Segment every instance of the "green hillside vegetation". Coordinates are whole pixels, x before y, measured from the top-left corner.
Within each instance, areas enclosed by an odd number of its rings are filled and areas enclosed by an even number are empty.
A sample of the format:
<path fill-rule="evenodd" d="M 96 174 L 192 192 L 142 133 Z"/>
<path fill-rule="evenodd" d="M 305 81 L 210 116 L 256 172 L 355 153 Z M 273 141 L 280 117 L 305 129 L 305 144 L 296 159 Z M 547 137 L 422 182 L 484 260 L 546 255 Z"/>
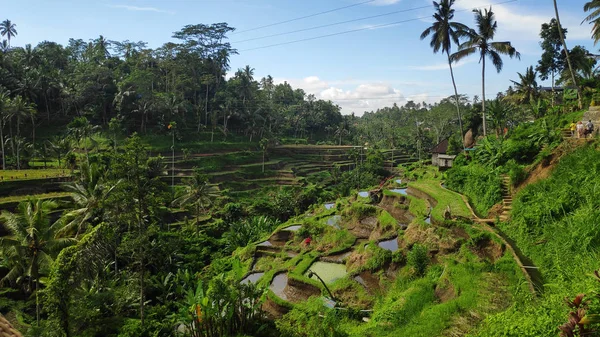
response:
<path fill-rule="evenodd" d="M 542 56 L 537 65 L 527 67 L 506 90 L 486 99 L 484 67 L 481 97 L 461 95 L 462 80 L 454 78 L 453 66 L 471 56 L 500 73 L 504 61 L 521 57 L 510 41 L 494 41 L 498 25 L 492 8 L 475 9 L 473 27 L 454 21 L 454 0 L 435 1 L 433 21 L 420 35 L 448 64 L 455 93 L 434 103 L 409 101 L 372 111 L 345 111 L 336 103 L 267 76 L 257 79 L 251 65 L 231 70 L 230 59 L 240 52 L 227 41 L 235 29 L 226 23 L 188 25 L 173 33 L 172 40 L 151 49 L 145 42 L 111 41 L 102 35 L 88 41 L 72 38 L 64 45 L 49 41 L 21 47 L 10 42 L 19 38 L 15 23 L 5 19 L 0 26 L 0 84 L 0 314 L 26 336 L 52 337 L 145 336 L 242 337 L 458 336 L 497 337 L 537 336 L 600 337 L 600 145 L 596 132 L 581 138 L 570 135 L 571 123 L 586 118 L 600 124 L 600 81 L 596 58 L 582 45 L 564 51 L 566 31 L 554 18 L 540 28 Z M 594 41 L 600 40 L 599 4 L 595 0 L 585 5 Z M 450 168 L 434 167 L 434 148 L 445 148 L 446 155 L 456 155 Z M 538 80 L 551 80 L 551 91 L 542 88 Z"/>

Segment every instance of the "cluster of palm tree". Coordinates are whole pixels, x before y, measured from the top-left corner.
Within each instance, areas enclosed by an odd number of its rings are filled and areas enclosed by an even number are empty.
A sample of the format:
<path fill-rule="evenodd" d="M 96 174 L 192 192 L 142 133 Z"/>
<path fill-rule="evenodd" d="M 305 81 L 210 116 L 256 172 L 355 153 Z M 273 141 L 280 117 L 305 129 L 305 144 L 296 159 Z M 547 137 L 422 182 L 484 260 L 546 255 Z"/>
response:
<path fill-rule="evenodd" d="M 31 144 L 35 143 L 35 127 L 32 128 L 32 143 L 27 143 L 22 133 L 21 126 L 25 120 L 30 120 L 34 125 L 34 120 L 36 113 L 35 107 L 29 103 L 21 96 L 17 96 L 11 99 L 5 91 L 0 91 L 0 139 L 2 154 L 2 169 L 6 169 L 6 158 L 5 145 L 9 144 L 13 157 L 16 161 L 17 170 L 21 168 L 21 152 Z M 6 124 L 9 128 L 8 138 L 5 139 L 4 130 Z"/>
<path fill-rule="evenodd" d="M 229 71 L 229 57 L 237 52 L 226 42 L 227 36 L 233 29 L 225 24 L 187 26 L 173 35 L 180 43 L 170 42 L 151 50 L 144 42 L 112 41 L 101 35 L 89 41 L 71 38 L 66 46 L 47 41 L 41 42 L 37 46 L 11 47 L 0 52 L 0 87 L 5 89 L 11 98 L 18 96 L 34 105 L 39 112 L 34 118 L 32 128 L 47 125 L 55 126 L 69 123 L 74 117 L 85 116 L 95 125 L 107 126 L 112 117 L 120 119 L 127 132 L 137 131 L 144 134 L 149 132 L 166 133 L 166 127 L 172 120 L 189 133 L 211 131 L 213 140 L 215 133 L 227 137 L 233 132 L 247 136 L 250 141 L 266 137 L 307 137 L 325 134 L 325 127 L 338 124 L 342 118 L 339 107 L 328 101 L 318 100 L 299 89 L 292 88 L 288 83 L 276 84 L 270 75 L 259 80 L 254 78 L 254 69 L 249 66 L 239 69 L 227 80 L 224 75 Z M 10 39 L 16 35 L 15 24 L 6 19 L 0 26 L 0 33 Z"/>
<path fill-rule="evenodd" d="M 38 290 L 46 286 L 41 279 L 50 275 L 52 270 L 60 270 L 57 277 L 69 271 L 60 269 L 69 267 L 56 265 L 55 260 L 66 246 L 76 245 L 83 247 L 109 244 L 105 250 L 114 255 L 114 261 L 110 261 L 110 256 L 102 256 L 102 261 L 93 262 L 101 264 L 94 273 L 105 272 L 112 263 L 116 274 L 119 252 L 117 246 L 131 233 L 135 233 L 136 239 L 130 239 L 125 247 L 135 244 L 143 245 L 132 255 L 139 259 L 138 266 L 147 258 L 144 247 L 149 243 L 137 240 L 146 234 L 152 211 L 158 207 L 157 201 L 166 190 L 166 185 L 160 182 L 160 173 L 165 169 L 159 158 L 147 158 L 143 149 L 136 148 L 120 153 L 110 154 L 111 171 L 107 171 L 107 164 L 82 157 L 78 177 L 72 182 L 64 184 L 64 190 L 70 193 L 71 200 L 70 204 L 59 204 L 55 201 L 30 198 L 20 204 L 15 212 L 4 210 L 0 215 L 0 227 L 6 231 L 5 235 L 0 237 L 0 268 L 9 270 L 0 281 L 1 285 L 19 289 L 26 295 L 36 295 L 36 320 L 39 325 L 41 309 Z M 205 176 L 197 172 L 175 196 L 172 204 L 177 207 L 189 208 L 198 223 L 201 215 L 208 212 L 219 192 L 215 186 L 209 184 Z M 80 134 L 79 138 L 85 138 L 86 123 L 82 120 L 71 132 Z M 100 227 L 105 228 L 101 237 L 89 238 Z M 144 275 L 142 271 L 141 282 L 142 293 L 140 301 L 144 301 Z M 140 303 L 142 319 L 144 303 Z M 105 242 L 112 236 L 114 242 Z M 85 258 L 79 253 L 80 258 Z"/>
<path fill-rule="evenodd" d="M 482 99 L 483 133 L 487 134 L 486 119 L 485 79 L 486 59 L 490 60 L 497 71 L 501 71 L 503 67 L 503 62 L 501 55 L 520 58 L 520 55 L 510 42 L 499 42 L 493 41 L 497 30 L 497 22 L 492 9 L 474 9 L 476 28 L 472 29 L 463 24 L 452 21 L 454 17 L 454 0 L 441 0 L 433 3 L 436 11 L 433 16 L 435 20 L 432 26 L 426 29 L 421 35 L 421 40 L 431 35 L 430 44 L 436 54 L 440 50 L 447 55 L 456 98 L 456 104 L 460 121 L 459 97 L 452 69 L 452 63 L 457 62 L 473 54 L 478 54 L 482 69 Z M 459 50 L 451 54 L 452 44 L 457 45 Z"/>
<path fill-rule="evenodd" d="M 16 24 L 12 23 L 10 20 L 6 19 L 0 23 L 0 35 L 7 38 L 7 40 L 3 40 L 2 43 L 2 49 L 6 51 L 9 47 L 10 49 L 10 44 L 11 38 L 16 37 L 14 36 L 18 35 L 16 28 Z"/>
<path fill-rule="evenodd" d="M 494 68 L 499 72 L 503 69 L 502 55 L 520 58 L 519 52 L 508 42 L 498 42 L 493 40 L 498 26 L 492 9 L 474 9 L 476 27 L 472 29 L 461 23 L 452 21 L 454 17 L 454 11 L 453 6 L 456 0 L 442 0 L 438 2 L 433 2 L 435 10 L 433 24 L 421 34 L 421 39 L 431 36 L 430 45 L 435 53 L 440 51 L 446 54 L 448 61 L 456 98 L 458 101 L 458 92 L 453 74 L 452 64 L 474 54 L 478 55 L 482 70 L 482 95 L 481 108 L 484 136 L 487 132 L 486 104 L 487 105 L 485 86 L 486 64 L 487 60 L 491 61 Z M 580 83 L 588 78 L 594 78 L 596 69 L 594 67 L 595 61 L 589 59 L 589 55 L 583 47 L 578 46 L 569 51 L 565 41 L 566 29 L 562 28 L 556 0 L 554 0 L 555 18 L 551 24 L 542 27 L 542 37 L 548 41 L 554 37 L 544 35 L 552 35 L 551 28 L 556 27 L 558 44 L 562 44 L 563 57 L 557 51 L 553 51 L 564 59 L 558 61 L 546 60 L 546 65 L 537 67 L 545 73 L 552 73 L 554 86 L 554 73 L 559 67 L 559 63 L 563 61 L 565 70 L 560 79 L 563 83 L 574 86 L 577 90 L 578 96 L 578 107 L 582 108 L 583 91 Z M 515 87 L 509 89 L 507 99 L 512 103 L 519 105 L 532 105 L 530 110 L 534 111 L 539 99 L 538 85 L 536 80 L 538 72 L 529 66 L 523 74 L 518 73 L 519 81 L 512 81 Z M 600 41 L 600 1 L 593 0 L 585 4 L 584 11 L 591 13 L 583 20 L 593 24 L 592 33 L 595 42 Z M 545 42 L 549 45 L 543 48 L 552 50 L 554 42 Z M 461 122 L 461 111 L 456 103 L 459 123 Z M 457 52 L 451 53 L 453 45 L 457 47 Z M 500 104 L 496 104 L 493 108 L 498 112 Z M 557 58 L 556 54 L 548 58 Z"/>

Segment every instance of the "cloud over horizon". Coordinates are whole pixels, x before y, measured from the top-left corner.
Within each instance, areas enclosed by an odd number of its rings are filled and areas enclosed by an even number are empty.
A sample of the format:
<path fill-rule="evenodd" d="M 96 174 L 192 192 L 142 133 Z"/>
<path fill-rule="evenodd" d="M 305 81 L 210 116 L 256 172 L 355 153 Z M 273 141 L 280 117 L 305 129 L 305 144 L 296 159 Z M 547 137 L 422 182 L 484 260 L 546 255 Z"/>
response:
<path fill-rule="evenodd" d="M 162 10 L 158 8 L 152 7 L 143 7 L 127 5 L 109 5 L 109 7 L 119 9 L 124 9 L 130 11 L 136 11 L 161 13 L 174 14 L 174 12 L 170 11 Z"/>
<path fill-rule="evenodd" d="M 308 94 L 313 94 L 317 99 L 330 100 L 341 107 L 343 115 L 348 115 L 354 113 L 359 117 L 365 112 L 373 111 L 385 107 L 391 107 L 395 103 L 398 105 L 402 105 L 409 101 L 433 103 L 440 100 L 438 97 L 431 97 L 427 94 L 420 94 L 410 95 L 404 94 L 401 90 L 386 82 L 370 81 L 344 80 L 329 82 L 322 80 L 317 76 L 310 76 L 302 79 L 291 79 L 275 78 L 274 82 L 278 84 L 286 82 L 290 84 L 293 88 L 301 88 Z M 351 89 L 345 89 L 341 87 L 349 87 Z"/>

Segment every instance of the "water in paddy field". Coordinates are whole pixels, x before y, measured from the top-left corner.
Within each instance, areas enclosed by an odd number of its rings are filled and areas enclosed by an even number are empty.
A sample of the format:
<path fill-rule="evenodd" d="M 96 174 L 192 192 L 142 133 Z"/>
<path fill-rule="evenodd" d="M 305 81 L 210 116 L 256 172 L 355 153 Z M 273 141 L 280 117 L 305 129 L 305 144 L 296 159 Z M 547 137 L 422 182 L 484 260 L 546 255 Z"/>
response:
<path fill-rule="evenodd" d="M 335 203 L 327 203 L 323 206 L 325 206 L 326 210 L 329 210 L 333 208 L 334 206 L 335 208 Z"/>
<path fill-rule="evenodd" d="M 402 180 L 401 179 L 397 179 L 394 181 L 398 184 L 401 184 L 402 182 Z"/>
<path fill-rule="evenodd" d="M 260 243 L 259 242 L 258 246 L 269 247 L 273 246 L 271 242 L 267 241 L 265 241 Z"/>
<path fill-rule="evenodd" d="M 405 188 L 401 189 L 391 189 L 390 191 L 394 193 L 397 193 L 403 195 L 407 195 L 407 189 Z"/>
<path fill-rule="evenodd" d="M 431 224 L 431 216 L 428 216 L 425 220 L 425 221 L 427 224 Z"/>
<path fill-rule="evenodd" d="M 397 251 L 399 247 L 398 246 L 397 238 L 392 238 L 394 239 L 379 242 L 378 245 L 380 248 L 384 249 L 389 250 L 392 252 L 393 252 Z"/>
<path fill-rule="evenodd" d="M 283 228 L 283 230 L 288 231 L 297 231 L 303 226 L 299 225 L 294 225 L 292 226 L 288 226 L 290 227 Z"/>
<path fill-rule="evenodd" d="M 247 276 L 240 282 L 242 284 L 251 283 L 255 283 L 265 274 L 262 272 L 258 272 L 256 273 L 252 273 Z"/>
<path fill-rule="evenodd" d="M 318 261 L 313 263 L 309 269 L 304 275 L 308 277 L 310 270 L 316 274 L 327 284 L 333 283 L 333 282 L 346 276 L 347 274 L 345 265 L 341 264 L 326 262 L 322 262 Z M 313 275 L 312 279 L 318 280 L 316 276 Z"/>
<path fill-rule="evenodd" d="M 284 291 L 285 287 L 286 287 L 288 282 L 288 278 L 287 274 L 283 273 L 280 273 L 275 276 L 269 288 L 274 293 L 279 297 L 284 300 L 288 300 L 288 299 Z"/>
<path fill-rule="evenodd" d="M 369 197 L 369 192 L 367 191 L 362 191 L 357 194 L 361 197 L 365 197 L 363 198 Z"/>
<path fill-rule="evenodd" d="M 327 222 L 327 225 L 335 227 L 339 229 L 340 228 L 339 224 L 341 220 L 341 216 L 339 215 L 335 215 L 328 218 L 326 224 Z"/>

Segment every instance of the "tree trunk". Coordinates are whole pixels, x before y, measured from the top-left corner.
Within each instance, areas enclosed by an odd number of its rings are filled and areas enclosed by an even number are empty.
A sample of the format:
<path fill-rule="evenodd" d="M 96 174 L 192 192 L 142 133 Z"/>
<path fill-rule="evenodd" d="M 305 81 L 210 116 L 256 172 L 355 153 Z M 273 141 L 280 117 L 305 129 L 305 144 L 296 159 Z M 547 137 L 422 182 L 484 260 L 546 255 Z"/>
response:
<path fill-rule="evenodd" d="M 209 88 L 208 84 L 207 84 L 205 100 L 205 126 L 208 126 L 208 100 Z"/>
<path fill-rule="evenodd" d="M 15 148 L 14 139 L 12 117 L 9 120 L 9 132 L 11 143 L 11 149 L 12 155 L 14 158 L 15 154 Z"/>
<path fill-rule="evenodd" d="M 47 94 L 44 94 L 46 108 L 48 123 L 50 120 L 50 113 L 48 103 Z"/>
<path fill-rule="evenodd" d="M 484 137 L 487 136 L 486 121 L 486 115 L 485 104 L 486 100 L 485 95 L 485 57 L 482 57 L 482 108 L 483 128 L 483 133 Z"/>
<path fill-rule="evenodd" d="M 32 126 L 32 145 L 35 151 L 35 121 L 33 113 L 31 116 Z"/>
<path fill-rule="evenodd" d="M 265 151 L 263 148 L 262 168 L 262 173 L 266 172 L 265 171 Z"/>
<path fill-rule="evenodd" d="M 17 141 L 16 151 L 17 165 L 17 170 L 20 170 L 20 143 L 19 145 Z"/>
<path fill-rule="evenodd" d="M 583 109 L 582 96 L 581 90 L 577 83 L 574 71 L 573 70 L 568 50 L 562 29 L 560 21 L 558 9 L 556 0 L 553 1 L 558 27 L 559 35 L 564 48 L 569 69 L 573 83 L 576 88 L 578 96 L 578 106 L 580 110 Z"/>
<path fill-rule="evenodd" d="M 0 119 L 0 143 L 2 154 L 2 169 L 5 170 L 6 170 L 6 162 L 5 157 L 6 157 L 4 140 L 3 129 L 4 124 Z"/>
<path fill-rule="evenodd" d="M 451 76 L 453 86 L 455 94 L 457 112 L 460 130 L 461 136 L 461 143 L 463 143 L 463 150 L 466 151 L 464 147 L 464 132 L 462 123 L 462 119 L 460 110 L 460 106 L 459 97 L 455 80 L 453 72 L 452 63 L 450 57 L 449 51 L 447 51 L 448 60 Z"/>

